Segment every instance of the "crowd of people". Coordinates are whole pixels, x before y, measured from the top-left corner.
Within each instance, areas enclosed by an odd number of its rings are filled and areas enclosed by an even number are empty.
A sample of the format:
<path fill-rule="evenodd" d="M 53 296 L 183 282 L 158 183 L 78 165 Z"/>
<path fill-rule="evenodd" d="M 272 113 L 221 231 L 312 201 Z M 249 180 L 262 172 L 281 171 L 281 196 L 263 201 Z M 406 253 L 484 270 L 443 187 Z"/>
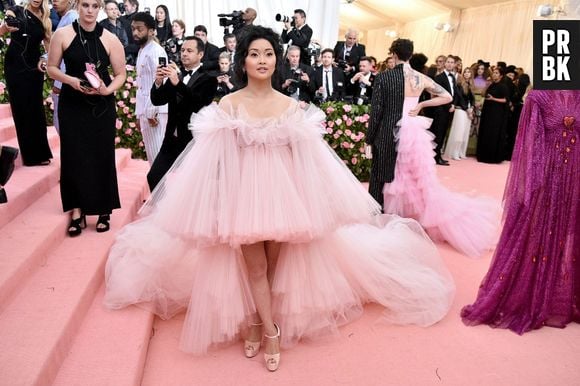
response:
<path fill-rule="evenodd" d="M 63 210 L 70 213 L 69 236 L 79 236 L 87 226 L 86 215 L 96 215 L 96 232 L 109 231 L 112 211 L 120 206 L 115 163 L 115 92 L 125 83 L 127 61 L 135 64 L 137 75 L 136 114 L 151 167 L 147 178 L 152 194 L 141 210 L 142 218 L 120 231 L 107 261 L 105 305 L 113 309 L 143 303 L 163 318 L 187 309 L 181 343 L 183 351 L 199 353 L 244 335 L 244 354 L 253 358 L 263 347 L 266 368 L 274 372 L 280 364 L 280 350 L 304 338 L 327 334 L 359 316 L 366 301 L 385 306 L 384 319 L 393 323 L 428 326 L 444 318 L 452 303 L 455 284 L 430 239 L 444 240 L 466 255 L 479 256 L 494 247 L 499 221 L 499 203 L 484 197 L 470 197 L 449 191 L 437 180 L 436 165 L 449 165 L 442 155 L 457 160 L 466 157 L 472 131 L 477 133 L 476 155 L 479 162 L 496 163 L 513 158 L 507 189 L 506 223 L 490 270 L 475 304 L 462 310 L 466 324 L 488 323 L 522 333 L 545 324 L 560 326 L 580 319 L 577 282 L 565 279 L 578 274 L 574 257 L 580 243 L 578 145 L 579 92 L 532 92 L 523 106 L 531 82 L 522 69 L 499 62 L 494 67 L 481 60 L 465 68 L 457 55 L 441 55 L 427 68 L 428 57 L 415 51 L 412 40 L 396 39 L 383 63 L 368 55 L 353 28 L 333 48 L 311 49 L 312 32 L 303 10 L 297 8 L 280 36 L 268 28 L 253 25 L 257 12 L 249 7 L 240 16 L 243 23 L 224 35 L 222 48 L 210 43 L 206 26 L 199 24 L 189 36 L 183 20 L 171 19 L 167 7 L 159 5 L 153 14 L 139 11 L 138 0 L 124 0 L 122 16 L 117 2 L 106 0 L 52 0 L 58 22 L 53 32 L 47 0 L 32 0 L 26 5 L 12 7 L 6 14 L 21 22 L 2 22 L 0 33 L 12 33 L 5 60 L 7 85 L 24 166 L 48 165 L 51 159 L 42 104 L 43 72 L 54 80 L 55 116 L 61 144 L 60 187 Z M 371 105 L 366 141 L 372 166 L 368 193 L 321 138 L 320 127 L 326 116 L 315 105 L 329 100 Z M 0 148 L 0 202 L 7 200 L 3 187 L 11 176 L 18 149 L 4 146 Z M 49 47 L 47 56 L 41 57 L 40 45 Z M 96 22 L 103 7 L 107 18 Z M 563 279 L 566 288 L 552 286 Z M 546 206 L 541 198 L 552 197 Z"/>

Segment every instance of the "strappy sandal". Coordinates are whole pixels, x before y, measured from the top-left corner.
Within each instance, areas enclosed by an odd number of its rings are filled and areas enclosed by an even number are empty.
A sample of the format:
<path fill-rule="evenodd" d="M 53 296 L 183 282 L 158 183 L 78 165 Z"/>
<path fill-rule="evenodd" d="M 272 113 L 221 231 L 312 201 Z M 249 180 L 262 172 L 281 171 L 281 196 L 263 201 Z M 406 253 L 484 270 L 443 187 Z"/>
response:
<path fill-rule="evenodd" d="M 75 219 L 74 220 L 71 216 L 71 220 L 68 229 L 68 234 L 70 237 L 74 237 L 79 235 L 82 233 L 82 229 L 86 228 L 86 217 L 83 213 L 79 218 Z"/>
<path fill-rule="evenodd" d="M 96 224 L 96 230 L 99 234 L 100 233 L 106 232 L 110 230 L 110 217 L 109 213 L 104 215 L 99 215 L 98 220 Z M 105 225 L 101 227 L 99 225 Z"/>

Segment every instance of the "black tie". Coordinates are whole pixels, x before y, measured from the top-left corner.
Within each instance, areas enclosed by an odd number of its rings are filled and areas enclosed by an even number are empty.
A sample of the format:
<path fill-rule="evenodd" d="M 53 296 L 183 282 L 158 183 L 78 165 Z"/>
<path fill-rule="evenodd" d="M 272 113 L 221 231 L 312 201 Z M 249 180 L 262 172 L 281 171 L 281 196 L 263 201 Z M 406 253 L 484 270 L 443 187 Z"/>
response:
<path fill-rule="evenodd" d="M 183 77 L 184 78 L 189 75 L 190 76 L 192 75 L 194 71 L 192 70 L 184 70 L 182 71 Z"/>
<path fill-rule="evenodd" d="M 451 79 L 452 88 L 451 91 L 452 91 L 451 93 L 452 97 L 454 95 L 455 83 L 455 78 L 453 74 L 452 73 L 448 73 L 448 77 L 452 78 Z"/>
<path fill-rule="evenodd" d="M 325 70 L 325 75 L 326 87 L 327 99 L 331 97 L 329 82 L 329 78 L 328 75 L 329 71 L 327 70 Z"/>

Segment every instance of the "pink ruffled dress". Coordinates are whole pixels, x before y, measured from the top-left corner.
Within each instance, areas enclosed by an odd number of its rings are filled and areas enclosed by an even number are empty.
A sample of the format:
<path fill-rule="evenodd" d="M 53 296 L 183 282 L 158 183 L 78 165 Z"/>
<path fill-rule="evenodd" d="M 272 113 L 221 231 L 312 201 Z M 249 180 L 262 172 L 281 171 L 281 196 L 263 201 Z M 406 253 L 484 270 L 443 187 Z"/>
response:
<path fill-rule="evenodd" d="M 454 293 L 454 283 L 431 241 L 414 220 L 377 215 L 380 208 L 322 138 L 324 114 L 315 107 L 303 112 L 294 102 L 282 117 L 271 119 L 253 119 L 243 109 L 213 105 L 201 110 L 192 123 L 195 140 L 191 142 L 141 210 L 142 218 L 121 230 L 110 253 L 106 268 L 106 306 L 114 309 L 136 304 L 146 307 L 163 318 L 169 318 L 179 312 L 187 311 L 180 346 L 185 352 L 204 353 L 211 347 L 235 341 L 255 310 L 240 245 L 269 240 L 283 242 L 272 286 L 274 319 L 281 326 L 283 348 L 302 339 L 337 333 L 339 326 L 360 317 L 365 302 L 375 302 L 385 306 L 384 319 L 394 323 L 428 326 L 443 318 L 451 306 Z"/>
<path fill-rule="evenodd" d="M 423 226 L 432 239 L 446 241 L 459 251 L 471 257 L 478 257 L 495 245 L 498 237 L 500 221 L 500 204 L 491 198 L 481 197 L 473 197 L 450 191 L 439 182 L 435 168 L 433 134 L 428 131 L 432 119 L 420 116 L 411 117 L 408 112 L 418 104 L 418 97 L 405 97 L 403 109 L 403 116 L 397 138 L 397 157 L 394 182 L 385 184 L 384 191 L 384 212 L 415 219 Z"/>

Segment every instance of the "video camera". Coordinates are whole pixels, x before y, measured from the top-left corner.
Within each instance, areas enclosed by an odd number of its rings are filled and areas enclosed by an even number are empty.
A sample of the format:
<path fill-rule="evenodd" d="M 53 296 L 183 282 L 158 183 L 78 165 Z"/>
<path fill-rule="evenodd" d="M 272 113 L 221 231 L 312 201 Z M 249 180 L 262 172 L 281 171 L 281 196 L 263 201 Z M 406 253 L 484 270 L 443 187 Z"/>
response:
<path fill-rule="evenodd" d="M 124 2 L 123 3 L 122 1 L 117 3 L 118 9 L 120 14 L 123 15 L 125 13 L 125 9 Z"/>
<path fill-rule="evenodd" d="M 294 27 L 295 25 L 295 18 L 294 16 L 290 17 L 285 15 L 280 14 L 276 14 L 275 19 L 276 21 L 286 23 L 286 22 L 290 22 L 291 26 Z"/>
<path fill-rule="evenodd" d="M 245 23 L 243 19 L 243 11 L 233 11 L 228 14 L 218 14 L 219 20 L 219 25 L 224 28 L 224 35 L 229 33 L 229 26 L 233 26 L 233 31 L 234 33 L 240 29 L 244 27 Z"/>

